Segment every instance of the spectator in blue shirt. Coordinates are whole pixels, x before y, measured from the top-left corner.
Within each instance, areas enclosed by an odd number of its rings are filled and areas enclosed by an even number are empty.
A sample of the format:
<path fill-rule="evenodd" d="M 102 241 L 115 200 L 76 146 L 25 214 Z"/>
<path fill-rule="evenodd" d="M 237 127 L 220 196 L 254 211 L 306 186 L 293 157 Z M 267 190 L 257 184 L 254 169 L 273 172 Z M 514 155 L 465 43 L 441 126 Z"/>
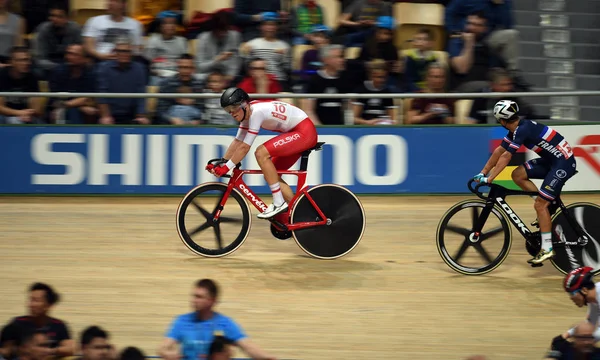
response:
<path fill-rule="evenodd" d="M 450 87 L 453 91 L 460 92 L 476 92 L 488 86 L 488 75 L 490 70 L 495 67 L 503 67 L 504 63 L 492 50 L 485 40 L 487 29 L 487 20 L 484 13 L 480 12 L 469 15 L 467 24 L 465 26 L 464 32 L 450 39 L 448 49 L 451 72 Z"/>
<path fill-rule="evenodd" d="M 132 47 L 128 39 L 118 40 L 115 48 L 116 60 L 109 60 L 99 64 L 98 75 L 98 91 L 102 93 L 145 93 L 147 84 L 146 71 L 140 63 L 136 62 L 132 62 Z M 146 117 L 145 98 L 99 98 L 100 118 L 100 124 L 149 124 L 149 119 Z"/>
<path fill-rule="evenodd" d="M 211 345 L 216 336 L 222 336 L 238 346 L 253 359 L 276 359 L 272 356 L 267 354 L 257 346 L 251 342 L 240 326 L 232 319 L 213 310 L 218 296 L 218 288 L 216 283 L 209 279 L 203 279 L 196 282 L 192 294 L 193 312 L 181 315 L 175 318 L 158 352 L 161 357 L 166 360 L 190 360 L 207 359 Z M 177 343 L 180 347 L 180 351 L 177 350 Z"/>
<path fill-rule="evenodd" d="M 493 51 L 501 55 L 506 63 L 508 69 L 512 71 L 517 70 L 518 66 L 518 42 L 519 32 L 513 28 L 512 5 L 512 0 L 452 0 L 445 9 L 445 27 L 450 34 L 464 31 L 468 26 L 470 15 L 480 12 L 487 21 L 486 29 L 482 39 Z"/>
<path fill-rule="evenodd" d="M 52 70 L 49 83 L 49 88 L 51 92 L 67 92 L 76 93 L 95 92 L 96 88 L 95 74 L 91 68 L 87 66 L 82 44 L 71 44 L 66 49 L 65 59 L 66 63 L 59 65 Z M 69 124 L 82 124 L 86 123 L 86 119 L 94 119 L 98 112 L 90 99 L 83 97 L 74 96 L 70 98 L 55 99 L 51 101 L 53 109 L 50 116 L 53 123 L 62 120 Z M 59 118 L 61 113 L 64 114 L 62 119 Z"/>

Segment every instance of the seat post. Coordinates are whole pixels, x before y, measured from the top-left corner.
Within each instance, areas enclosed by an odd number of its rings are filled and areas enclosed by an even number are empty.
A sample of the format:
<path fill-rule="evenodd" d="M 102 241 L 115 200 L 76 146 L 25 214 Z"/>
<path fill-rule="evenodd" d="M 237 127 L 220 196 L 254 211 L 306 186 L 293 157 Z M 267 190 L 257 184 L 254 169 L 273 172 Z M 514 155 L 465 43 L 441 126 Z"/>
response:
<path fill-rule="evenodd" d="M 299 171 L 307 171 L 308 161 L 310 151 L 306 151 L 302 153 L 300 167 Z"/>

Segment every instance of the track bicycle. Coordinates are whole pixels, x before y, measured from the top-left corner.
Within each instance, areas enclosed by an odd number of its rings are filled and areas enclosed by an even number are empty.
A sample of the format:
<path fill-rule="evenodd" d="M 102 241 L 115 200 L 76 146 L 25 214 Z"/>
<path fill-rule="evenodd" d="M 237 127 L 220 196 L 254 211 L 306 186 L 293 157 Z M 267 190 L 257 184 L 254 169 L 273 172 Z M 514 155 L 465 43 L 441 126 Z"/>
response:
<path fill-rule="evenodd" d="M 512 232 L 509 223 L 512 223 L 525 240 L 526 250 L 531 256 L 535 256 L 541 248 L 541 232 L 530 230 L 506 201 L 508 195 L 527 196 L 537 196 L 538 192 L 530 192 L 509 189 L 497 184 L 479 184 L 473 187 L 474 180 L 470 179 L 467 185 L 470 191 L 480 198 L 461 201 L 448 209 L 439 222 L 436 239 L 438 252 L 446 264 L 455 271 L 465 275 L 481 275 L 496 269 L 508 256 L 512 243 Z M 552 218 L 552 239 L 555 256 L 549 260 L 559 272 L 565 274 L 576 267 L 591 266 L 596 274 L 600 269 L 600 206 L 587 202 L 579 202 L 566 205 L 558 197 L 556 201 L 559 208 Z M 450 245 L 454 241 L 461 245 L 456 250 L 452 250 Z M 484 187 L 489 188 L 487 195 L 480 190 Z M 533 268 L 544 264 L 532 264 Z"/>
<path fill-rule="evenodd" d="M 278 239 L 283 240 L 293 237 L 298 246 L 310 256 L 321 259 L 336 259 L 349 253 L 358 245 L 364 233 L 366 222 L 364 209 L 358 198 L 348 189 L 342 186 L 333 184 L 323 184 L 312 187 L 306 185 L 308 159 L 311 152 L 322 150 L 323 142 L 318 142 L 316 146 L 302 153 L 299 170 L 278 170 L 279 175 L 293 175 L 298 177 L 296 192 L 289 204 L 287 212 L 279 214 L 269 220 L 272 235 Z M 177 231 L 184 244 L 194 253 L 206 257 L 221 257 L 231 254 L 245 242 L 251 228 L 252 218 L 248 202 L 261 212 L 267 210 L 267 204 L 243 181 L 243 176 L 247 174 L 263 175 L 261 170 L 241 170 L 241 163 L 236 165 L 231 175 L 225 175 L 229 180 L 227 184 L 220 182 L 203 183 L 192 189 L 184 196 L 179 205 L 176 217 Z M 208 163 L 217 166 L 227 161 L 221 159 L 212 159 Z M 208 229 L 212 229 L 213 236 L 207 236 Z"/>

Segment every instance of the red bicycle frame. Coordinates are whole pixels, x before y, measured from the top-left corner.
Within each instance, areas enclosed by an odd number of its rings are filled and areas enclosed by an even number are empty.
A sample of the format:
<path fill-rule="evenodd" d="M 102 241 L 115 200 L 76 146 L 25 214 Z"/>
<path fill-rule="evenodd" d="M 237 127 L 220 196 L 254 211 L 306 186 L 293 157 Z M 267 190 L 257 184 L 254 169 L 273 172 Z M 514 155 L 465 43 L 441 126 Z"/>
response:
<path fill-rule="evenodd" d="M 286 213 L 275 216 L 289 231 L 316 226 L 327 225 L 327 219 L 321 210 L 307 191 L 306 180 L 307 172 L 304 170 L 278 170 L 278 175 L 294 175 L 298 177 L 297 189 L 296 193 L 288 205 L 288 209 Z M 262 175 L 262 170 L 241 170 L 235 167 L 228 183 L 228 188 L 221 199 L 218 210 L 214 216 L 215 220 L 218 219 L 233 188 L 238 189 L 258 211 L 262 212 L 266 211 L 267 206 L 261 198 L 251 190 L 251 188 L 243 181 L 243 175 L 249 174 Z M 289 219 L 290 213 L 296 201 L 301 194 L 304 194 L 315 209 L 322 220 L 320 221 L 302 222 L 293 224 L 289 224 Z"/>

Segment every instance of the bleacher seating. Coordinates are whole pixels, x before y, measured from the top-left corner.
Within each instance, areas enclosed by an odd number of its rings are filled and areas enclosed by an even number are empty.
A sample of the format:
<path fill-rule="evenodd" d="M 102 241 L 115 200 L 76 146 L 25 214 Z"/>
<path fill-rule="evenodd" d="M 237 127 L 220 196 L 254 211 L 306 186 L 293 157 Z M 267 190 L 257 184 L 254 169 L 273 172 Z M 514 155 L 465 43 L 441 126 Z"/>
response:
<path fill-rule="evenodd" d="M 441 4 L 427 3 L 397 2 L 393 5 L 393 13 L 398 25 L 395 36 L 395 44 L 399 49 L 399 56 L 404 57 L 407 50 L 411 48 L 411 41 L 415 32 L 424 27 L 432 30 L 434 34 L 434 47 L 436 55 L 443 65 L 448 66 L 448 55 L 445 51 L 446 34 L 444 28 L 444 8 Z M 74 20 L 83 26 L 89 17 L 105 14 L 106 5 L 104 0 L 72 0 L 71 5 L 71 15 Z M 187 0 L 183 2 L 185 7 L 184 16 L 187 21 L 199 8 L 203 12 L 209 13 L 221 9 L 234 7 L 232 1 L 224 3 L 218 0 Z M 317 0 L 324 10 L 326 25 L 335 30 L 341 10 L 339 0 Z M 297 45 L 292 47 L 292 71 L 301 71 L 303 53 L 308 49 L 312 49 L 313 45 Z M 458 100 L 456 118 L 458 123 L 463 123 L 468 115 L 473 100 Z M 410 106 L 411 99 L 395 99 L 395 103 L 398 107 L 398 119 L 401 124 Z M 345 58 L 350 59 L 355 59 L 360 55 L 361 47 L 352 47 L 345 50 Z M 151 115 L 156 111 L 157 98 L 149 98 L 147 102 L 148 110 Z M 140 5 L 131 0 L 128 4 L 128 13 L 135 16 Z M 189 39 L 188 44 L 188 52 L 196 54 L 197 39 Z M 156 86 L 148 86 L 148 93 L 156 93 L 160 89 Z M 40 90 L 48 91 L 47 82 L 40 82 Z M 27 36 L 31 44 L 35 44 L 35 33 Z M 286 100 L 301 106 L 301 101 L 292 98 Z M 291 6 L 296 6 L 300 0 L 292 0 Z M 240 45 L 240 53 L 243 53 L 244 44 Z M 149 38 L 145 36 L 144 43 Z"/>

